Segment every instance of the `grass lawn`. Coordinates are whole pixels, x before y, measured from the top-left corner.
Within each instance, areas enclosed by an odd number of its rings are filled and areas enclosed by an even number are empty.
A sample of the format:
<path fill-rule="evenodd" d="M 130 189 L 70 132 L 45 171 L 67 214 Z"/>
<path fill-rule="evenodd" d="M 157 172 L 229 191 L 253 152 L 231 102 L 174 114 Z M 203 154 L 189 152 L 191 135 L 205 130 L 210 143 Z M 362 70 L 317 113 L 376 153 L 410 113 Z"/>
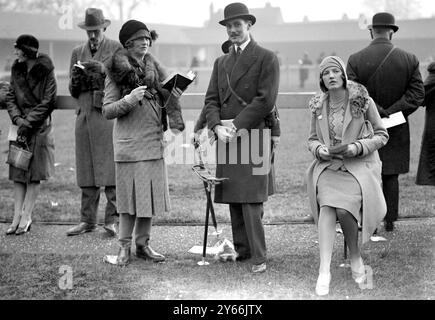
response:
<path fill-rule="evenodd" d="M 309 215 L 308 201 L 305 189 L 304 174 L 311 161 L 311 157 L 306 148 L 309 115 L 306 109 L 282 109 L 280 113 L 282 124 L 282 133 L 281 142 L 275 159 L 277 178 L 277 193 L 265 205 L 265 223 L 292 221 L 296 219 L 302 219 Z M 43 183 L 33 216 L 33 221 L 50 221 L 75 222 L 79 220 L 80 190 L 76 185 L 75 174 L 74 130 L 75 115 L 73 110 L 56 110 L 53 114 L 56 151 L 55 155 L 56 169 L 54 177 Z M 191 165 L 181 164 L 170 164 L 168 170 L 170 192 L 172 203 L 172 212 L 155 219 L 156 223 L 195 223 L 203 221 L 205 209 L 205 196 L 202 183 L 191 171 Z M 400 175 L 400 217 L 435 216 L 435 191 L 434 187 L 418 186 L 414 184 L 420 150 L 421 136 L 424 123 L 424 109 L 420 108 L 410 119 L 411 131 L 411 163 L 410 174 Z M 8 166 L 1 159 L 0 164 L 0 221 L 9 220 L 13 214 L 13 191 L 12 184 L 8 179 Z M 9 118 L 5 110 L 0 110 L 0 129 L 3 133 L 0 142 L 0 153 L 2 159 L 6 159 L 7 144 L 6 140 L 9 124 Z M 189 133 L 193 131 L 193 123 L 200 110 L 185 110 L 184 115 Z M 219 222 L 229 222 L 227 205 L 214 205 Z M 190 138 L 187 133 L 182 141 L 176 142 L 176 152 L 185 152 L 186 159 L 191 159 L 192 148 L 182 148 L 181 145 L 189 142 Z M 102 194 L 100 205 L 100 220 L 103 216 L 105 198 Z"/>
<path fill-rule="evenodd" d="M 104 264 L 101 257 L 106 254 L 116 254 L 117 240 L 104 238 L 102 230 L 77 237 L 67 237 L 63 234 L 69 226 L 51 226 L 36 224 L 30 233 L 20 237 L 3 235 L 8 224 L 0 224 L 0 300 L 17 299 L 121 299 L 189 300 L 210 299 L 218 300 L 251 299 L 266 300 L 319 299 L 362 300 L 407 299 L 430 300 L 435 299 L 435 279 L 433 241 L 435 218 L 420 219 L 399 221 L 394 232 L 382 235 L 388 238 L 388 242 L 371 242 L 363 246 L 362 254 L 365 264 L 373 269 L 372 288 L 361 290 L 352 280 L 350 268 L 340 267 L 343 262 L 343 240 L 341 235 L 337 235 L 331 270 L 332 278 L 329 295 L 325 298 L 317 297 L 314 293 L 318 267 L 318 255 L 317 234 L 314 226 L 309 224 L 287 225 L 267 225 L 265 229 L 268 248 L 268 270 L 264 274 L 254 275 L 249 272 L 250 263 L 216 262 L 212 257 L 208 258 L 210 266 L 197 266 L 200 256 L 187 253 L 190 246 L 201 243 L 203 227 L 157 226 L 153 227 L 153 248 L 166 255 L 167 261 L 161 265 L 143 261 L 133 256 L 131 264 L 125 268 Z M 58 270 L 63 266 L 67 266 L 72 272 L 72 289 L 63 290 L 58 286 L 64 273 Z M 223 236 L 230 238 L 231 228 L 225 224 Z"/>

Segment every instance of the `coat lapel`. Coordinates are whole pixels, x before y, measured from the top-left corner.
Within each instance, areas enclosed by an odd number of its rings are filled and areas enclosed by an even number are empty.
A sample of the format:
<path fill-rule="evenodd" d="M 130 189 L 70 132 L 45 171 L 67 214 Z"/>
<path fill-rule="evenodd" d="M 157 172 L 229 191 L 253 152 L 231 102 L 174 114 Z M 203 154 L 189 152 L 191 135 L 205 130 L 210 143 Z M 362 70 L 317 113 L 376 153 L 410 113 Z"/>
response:
<path fill-rule="evenodd" d="M 225 56 L 223 64 L 225 73 L 224 76 L 224 80 L 225 84 L 224 87 L 226 88 L 225 93 L 225 95 L 223 101 L 225 101 L 230 97 L 231 93 L 231 92 L 228 86 L 227 80 L 227 76 L 230 77 L 233 69 L 236 62 L 236 58 L 235 53 L 234 46 L 230 46 L 230 53 Z"/>
<path fill-rule="evenodd" d="M 242 52 L 241 55 L 236 62 L 233 68 L 232 72 L 230 76 L 230 83 L 233 90 L 237 83 L 240 79 L 249 69 L 253 63 L 257 60 L 257 56 L 255 55 L 255 51 L 256 43 L 252 40 Z"/>
<path fill-rule="evenodd" d="M 318 121 L 320 129 L 323 139 L 324 143 L 326 146 L 330 146 L 329 127 L 328 121 L 327 106 L 327 97 L 326 94 L 321 102 L 322 104 L 322 109 L 321 116 L 318 116 Z"/>
<path fill-rule="evenodd" d="M 343 125 L 343 130 L 342 135 L 343 139 L 342 143 L 348 143 L 344 140 L 349 136 L 346 134 L 346 130 L 347 130 L 352 119 L 352 116 L 350 108 L 349 98 L 349 94 L 347 91 L 346 96 L 346 108 L 344 116 Z"/>

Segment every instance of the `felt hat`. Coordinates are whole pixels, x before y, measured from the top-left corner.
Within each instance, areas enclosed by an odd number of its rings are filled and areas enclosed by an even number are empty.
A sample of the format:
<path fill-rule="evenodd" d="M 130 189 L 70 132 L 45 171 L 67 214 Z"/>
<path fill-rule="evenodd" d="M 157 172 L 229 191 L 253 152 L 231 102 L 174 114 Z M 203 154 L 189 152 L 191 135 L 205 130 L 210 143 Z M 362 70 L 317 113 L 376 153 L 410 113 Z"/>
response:
<path fill-rule="evenodd" d="M 375 14 L 372 19 L 372 24 L 368 26 L 368 29 L 377 28 L 375 27 L 386 28 L 390 28 L 395 32 L 397 32 L 399 28 L 395 23 L 395 19 L 393 15 L 389 13 L 385 12 L 381 12 Z"/>
<path fill-rule="evenodd" d="M 224 8 L 224 19 L 218 22 L 222 25 L 225 26 L 227 21 L 234 19 L 240 18 L 250 20 L 253 26 L 255 24 L 256 20 L 255 16 L 249 13 L 249 11 L 246 5 L 242 3 L 231 3 Z"/>
<path fill-rule="evenodd" d="M 78 27 L 85 30 L 93 30 L 102 29 L 107 27 L 111 24 L 111 20 L 105 19 L 102 10 L 97 8 L 87 8 L 86 11 L 85 16 L 85 20 L 82 22 L 78 23 Z"/>

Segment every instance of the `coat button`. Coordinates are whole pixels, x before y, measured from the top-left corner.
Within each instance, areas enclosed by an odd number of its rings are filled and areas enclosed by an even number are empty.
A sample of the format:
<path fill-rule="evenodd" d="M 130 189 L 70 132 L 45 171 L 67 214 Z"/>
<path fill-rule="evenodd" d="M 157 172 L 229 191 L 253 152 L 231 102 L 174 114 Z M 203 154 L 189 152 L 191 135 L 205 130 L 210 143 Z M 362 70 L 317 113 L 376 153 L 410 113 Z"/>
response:
<path fill-rule="evenodd" d="M 225 102 L 222 107 L 225 108 L 227 107 L 227 104 Z"/>

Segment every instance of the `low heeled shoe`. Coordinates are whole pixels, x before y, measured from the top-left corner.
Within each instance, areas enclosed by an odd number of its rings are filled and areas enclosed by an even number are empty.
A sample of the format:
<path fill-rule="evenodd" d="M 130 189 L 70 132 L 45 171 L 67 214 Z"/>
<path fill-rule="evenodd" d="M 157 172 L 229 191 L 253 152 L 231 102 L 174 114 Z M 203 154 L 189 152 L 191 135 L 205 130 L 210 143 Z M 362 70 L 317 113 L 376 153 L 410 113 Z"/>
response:
<path fill-rule="evenodd" d="M 324 274 L 326 273 L 319 273 L 318 279 L 316 285 L 315 291 L 318 296 L 322 296 L 330 294 L 329 293 L 329 288 L 331 279 L 331 275 L 330 273 Z"/>
<path fill-rule="evenodd" d="M 96 230 L 96 226 L 95 224 L 91 224 L 84 222 L 82 222 L 77 225 L 69 229 L 66 234 L 68 235 L 66 236 L 73 236 L 82 234 L 88 232 L 92 232 Z"/>
<path fill-rule="evenodd" d="M 253 265 L 251 270 L 252 272 L 252 273 L 256 274 L 265 272 L 267 268 L 265 261 L 264 263 Z"/>
<path fill-rule="evenodd" d="M 361 284 L 361 283 L 365 282 L 366 278 L 367 278 L 366 274 L 366 270 L 363 262 L 361 258 L 360 261 L 357 267 L 356 267 L 351 264 L 352 277 L 357 284 Z"/>
<path fill-rule="evenodd" d="M 17 232 L 18 226 L 18 225 L 16 226 L 10 226 L 6 231 L 6 235 L 10 235 L 15 234 L 16 230 Z"/>
<path fill-rule="evenodd" d="M 121 247 L 119 250 L 116 262 L 117 265 L 121 266 L 125 266 L 129 264 L 130 263 L 131 249 L 130 247 Z"/>
<path fill-rule="evenodd" d="M 158 253 L 155 251 L 149 246 L 137 246 L 136 249 L 136 255 L 139 259 L 140 258 L 147 260 L 151 260 L 155 262 L 161 262 L 165 261 L 165 257 L 162 254 Z"/>

